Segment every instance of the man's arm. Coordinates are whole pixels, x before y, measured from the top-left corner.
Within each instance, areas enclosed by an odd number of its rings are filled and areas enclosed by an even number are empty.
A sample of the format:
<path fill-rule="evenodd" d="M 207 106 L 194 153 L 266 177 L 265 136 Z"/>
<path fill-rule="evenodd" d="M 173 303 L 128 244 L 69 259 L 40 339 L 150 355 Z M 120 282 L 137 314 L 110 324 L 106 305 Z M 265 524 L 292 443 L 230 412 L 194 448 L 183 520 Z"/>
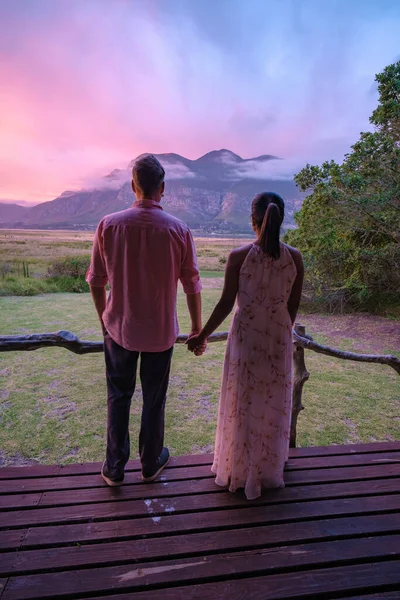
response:
<path fill-rule="evenodd" d="M 201 310 L 201 283 L 199 273 L 195 248 L 193 238 L 189 229 L 186 234 L 185 247 L 185 253 L 181 267 L 180 278 L 187 300 L 188 309 L 191 320 L 191 335 L 198 334 L 201 330 L 202 325 Z"/>
<path fill-rule="evenodd" d="M 90 290 L 94 305 L 98 315 L 102 330 L 104 336 L 106 330 L 103 321 L 103 314 L 105 310 L 106 306 L 106 291 L 105 287 L 94 287 L 90 286 Z"/>
<path fill-rule="evenodd" d="M 103 241 L 102 233 L 103 229 L 103 221 L 101 221 L 96 231 L 94 238 L 91 261 L 90 266 L 86 275 L 86 280 L 89 285 L 93 301 L 99 318 L 103 333 L 104 335 L 105 329 L 103 321 L 103 316 L 106 306 L 106 292 L 105 287 L 108 281 L 106 266 L 104 258 Z"/>
<path fill-rule="evenodd" d="M 202 327 L 202 312 L 201 293 L 199 292 L 194 294 L 187 294 L 186 296 L 188 309 L 191 320 L 191 331 L 189 337 L 200 332 Z"/>

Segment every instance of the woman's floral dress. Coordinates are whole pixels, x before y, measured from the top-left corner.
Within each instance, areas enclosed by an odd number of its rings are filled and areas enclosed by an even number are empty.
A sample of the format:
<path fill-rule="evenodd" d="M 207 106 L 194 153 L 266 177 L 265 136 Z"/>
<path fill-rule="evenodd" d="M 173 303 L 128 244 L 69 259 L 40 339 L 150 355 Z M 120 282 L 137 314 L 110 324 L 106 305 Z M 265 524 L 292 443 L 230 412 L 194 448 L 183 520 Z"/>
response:
<path fill-rule="evenodd" d="M 283 471 L 288 455 L 291 412 L 292 382 L 292 328 L 287 304 L 297 272 L 291 253 L 285 244 L 281 243 L 280 259 L 274 260 L 267 256 L 258 245 L 252 245 L 240 271 L 237 307 L 230 329 L 224 363 L 216 437 L 214 460 L 212 470 L 216 475 L 216 483 L 221 486 L 229 486 L 231 492 L 243 487 L 248 499 L 253 499 L 261 495 L 262 488 L 284 487 Z"/>

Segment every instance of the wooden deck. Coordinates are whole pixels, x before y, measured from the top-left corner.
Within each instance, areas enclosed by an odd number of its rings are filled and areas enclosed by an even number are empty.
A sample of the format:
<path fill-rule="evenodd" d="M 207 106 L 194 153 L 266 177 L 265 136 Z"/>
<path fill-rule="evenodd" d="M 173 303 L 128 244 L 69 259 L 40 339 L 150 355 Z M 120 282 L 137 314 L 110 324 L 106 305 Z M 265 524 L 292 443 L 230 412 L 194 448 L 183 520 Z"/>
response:
<path fill-rule="evenodd" d="M 138 462 L 130 462 L 125 485 L 117 490 L 106 487 L 99 476 L 100 464 L 45 466 L 0 469 L 0 600 L 59 598 L 90 598 L 114 600 L 180 600 L 197 599 L 201 600 L 342 599 L 377 600 L 400 599 L 400 442 L 292 450 L 286 473 L 286 489 L 267 492 L 261 499 L 248 503 L 242 493 L 231 494 L 216 487 L 210 473 L 211 456 L 175 457 L 158 482 L 146 485 L 140 482 Z"/>

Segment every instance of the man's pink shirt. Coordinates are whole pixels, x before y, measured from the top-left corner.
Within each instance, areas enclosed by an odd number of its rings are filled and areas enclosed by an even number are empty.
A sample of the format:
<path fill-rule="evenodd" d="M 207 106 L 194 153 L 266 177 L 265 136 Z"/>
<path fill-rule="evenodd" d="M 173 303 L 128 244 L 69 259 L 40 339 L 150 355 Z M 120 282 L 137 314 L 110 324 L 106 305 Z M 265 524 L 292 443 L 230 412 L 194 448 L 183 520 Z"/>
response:
<path fill-rule="evenodd" d="M 95 235 L 90 267 L 85 280 L 93 287 L 104 287 L 109 282 L 110 290 L 102 320 L 111 338 L 119 345 L 129 350 L 144 352 L 160 352 L 172 347 L 179 332 L 176 307 L 177 285 L 179 279 L 186 294 L 195 294 L 201 291 L 201 286 L 193 238 L 187 225 L 165 212 L 157 201 L 145 200 L 134 202 L 132 208 L 106 216 L 101 220 Z"/>

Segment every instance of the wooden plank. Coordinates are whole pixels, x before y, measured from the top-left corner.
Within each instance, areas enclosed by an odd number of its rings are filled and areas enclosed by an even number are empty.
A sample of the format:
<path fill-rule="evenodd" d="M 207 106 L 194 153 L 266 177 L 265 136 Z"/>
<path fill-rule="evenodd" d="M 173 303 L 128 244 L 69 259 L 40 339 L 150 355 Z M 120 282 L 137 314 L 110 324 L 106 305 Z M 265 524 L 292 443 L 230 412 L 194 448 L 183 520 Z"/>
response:
<path fill-rule="evenodd" d="M 233 586 L 237 580 L 220 584 L 211 584 L 191 586 L 188 588 L 172 588 L 177 590 L 176 600 L 209 600 L 242 600 L 245 598 L 260 600 L 278 600 L 282 599 L 282 595 L 265 597 L 265 592 L 268 588 L 269 577 L 264 577 L 264 584 L 258 585 L 261 578 L 257 578 L 251 579 L 244 579 L 238 581 L 247 581 L 247 589 L 242 591 L 243 595 L 235 596 L 230 594 Z M 397 592 L 379 592 L 376 594 L 365 594 L 353 596 L 340 597 L 340 600 L 400 600 L 400 586 Z M 160 600 L 161 597 L 166 600 L 175 600 L 175 596 L 171 595 L 172 590 L 139 592 L 134 595 L 134 600 Z M 111 596 L 90 596 L 90 600 L 131 600 L 131 596 L 127 596 L 127 594 L 114 594 Z M 316 592 L 311 590 L 313 600 L 328 600 L 325 591 L 320 595 Z M 304 596 L 300 590 L 302 600 L 308 600 L 309 596 Z M 208 596 L 214 590 L 218 590 L 214 596 Z M 289 597 L 301 599 L 299 595 Z M 253 592 L 261 594 L 257 596 L 253 596 Z M 333 600 L 333 596 L 329 596 L 329 600 Z M 273 576 L 275 582 L 278 576 Z M 262 585 L 265 585 L 263 593 Z M 195 595 L 196 596 L 192 596 L 192 590 Z M 202 593 L 208 595 L 203 597 Z M 284 599 L 290 598 L 286 595 Z M 291 573 L 288 577 L 292 577 Z M 217 588 L 221 588 L 220 592 Z"/>
<path fill-rule="evenodd" d="M 167 555 L 170 559 L 179 557 L 200 556 L 211 553 L 238 551 L 248 551 L 259 548 L 269 548 L 296 543 L 329 541 L 339 539 L 363 537 L 375 534 L 400 533 L 400 515 L 378 515 L 285 524 L 218 531 L 203 533 L 196 533 L 170 536 L 161 538 L 143 539 L 59 548 L 55 553 L 54 548 L 31 551 L 9 552 L 1 554 L 0 576 L 8 576 L 19 574 L 37 573 L 113 563 L 140 562 L 151 560 L 163 560 Z"/>
<path fill-rule="evenodd" d="M 225 493 L 225 489 L 217 487 L 212 478 L 205 478 L 172 482 L 155 482 L 151 484 L 133 485 L 128 485 L 117 488 L 110 488 L 104 484 L 97 488 L 86 488 L 78 490 L 61 490 L 52 492 L 7 495 L 0 497 L 0 510 L 7 510 L 12 511 L 21 507 L 27 508 L 35 506 L 63 506 L 90 503 L 95 504 L 112 501 L 120 501 L 155 498 L 165 498 L 180 495 L 215 493 Z M 313 472 L 288 475 L 289 485 L 284 490 L 268 490 L 264 492 L 265 497 L 271 497 L 278 494 L 285 501 L 293 496 L 297 498 L 297 492 L 292 488 L 315 482 L 318 486 L 318 476 Z M 361 481 L 370 481 L 375 487 L 387 479 L 398 483 L 398 488 L 389 488 L 393 491 L 400 489 L 400 478 L 395 476 L 400 474 L 399 465 L 389 464 L 386 469 L 382 466 L 374 471 L 378 478 L 360 477 Z M 334 491 L 339 484 L 335 483 L 338 479 L 341 485 L 346 486 L 347 482 L 354 485 L 358 477 L 351 477 L 351 468 L 350 475 L 345 475 L 346 469 L 343 474 L 333 471 L 332 480 L 329 476 L 329 470 L 325 471 L 322 478 L 322 482 L 328 482 Z M 326 496 L 326 490 L 321 490 Z"/>
<path fill-rule="evenodd" d="M 243 576 L 272 573 L 278 571 L 289 571 L 294 569 L 316 567 L 321 568 L 328 565 L 339 565 L 352 561 L 369 560 L 398 557 L 400 550 L 400 535 L 389 535 L 376 538 L 360 538 L 355 545 L 354 540 L 346 540 L 298 545 L 231 554 L 214 555 L 154 563 L 146 563 L 139 565 L 127 560 L 125 565 L 15 577 L 10 577 L 4 595 L 4 600 L 56 597 L 61 594 L 87 594 L 91 592 L 126 590 L 133 591 L 143 589 L 143 586 L 163 586 L 182 583 L 196 582 L 235 575 L 239 574 Z M 394 580 L 400 584 L 400 567 Z M 393 564 L 392 560 L 387 564 Z"/>
<path fill-rule="evenodd" d="M 95 462 L 93 463 L 81 463 L 65 465 L 35 465 L 24 467 L 10 467 L 0 468 L 0 479 L 9 479 L 30 478 L 98 474 L 101 468 L 101 462 Z M 290 459 L 299 459 L 315 457 L 319 457 L 338 456 L 350 454 L 364 454 L 393 452 L 400 451 L 400 441 L 393 442 L 375 442 L 368 444 L 360 444 L 340 445 L 300 448 L 290 449 Z M 187 466 L 211 465 L 213 458 L 212 454 L 172 457 L 168 468 Z M 128 461 L 127 472 L 140 471 L 141 467 L 140 462 L 136 460 Z"/>
<path fill-rule="evenodd" d="M 168 466 L 168 470 L 181 467 L 187 467 L 207 465 L 211 465 L 213 460 L 213 454 L 198 454 L 196 455 L 172 456 Z M 63 476 L 89 474 L 96 474 L 100 473 L 102 462 L 96 462 L 94 463 L 86 463 L 78 465 L 72 464 L 62 466 L 60 471 L 59 476 Z M 139 460 L 130 460 L 126 467 L 126 472 L 141 472 L 141 464 Z"/>
<path fill-rule="evenodd" d="M 286 485 L 296 485 L 300 483 L 314 483 L 330 481 L 362 480 L 400 476 L 400 463 L 389 463 L 378 465 L 343 467 L 324 469 L 293 470 L 285 473 L 285 479 Z M 26 492 L 45 492 L 49 491 L 97 488 L 104 488 L 105 485 L 99 474 L 95 475 L 26 479 L 13 479 L 3 481 L 1 487 L 2 495 Z M 214 479 L 209 466 L 195 466 L 193 467 L 183 467 L 165 471 L 154 485 L 160 485 L 165 482 L 180 481 L 198 479 Z M 139 473 L 127 473 L 125 479 L 124 486 L 131 485 L 144 485 Z M 0 506 L 7 507 L 7 503 L 15 506 L 15 502 L 11 499 L 3 499 Z M 23 501 L 20 506 L 24 505 Z"/>
<path fill-rule="evenodd" d="M 79 475 L 67 475 L 67 467 L 74 467 L 78 465 L 70 465 L 63 468 L 63 476 L 53 477 L 15 477 L 2 482 L 2 493 L 8 493 L 22 491 L 26 491 L 62 489 L 77 489 L 83 487 L 92 487 L 103 485 L 99 469 L 93 474 L 85 475 L 83 469 Z M 301 459 L 289 460 L 286 466 L 286 474 L 295 470 L 303 470 L 330 469 L 344 467 L 369 466 L 378 466 L 382 464 L 400 464 L 400 452 L 382 452 L 358 455 L 346 455 L 322 457 L 314 457 Z M 162 481 L 172 481 L 190 478 L 212 478 L 208 465 L 195 465 L 191 467 L 181 467 L 177 465 L 173 468 L 167 468 L 162 475 Z M 140 471 L 127 471 L 126 478 L 126 484 L 140 483 Z"/>
<path fill-rule="evenodd" d="M 231 600 L 231 598 L 239 600 L 246 598 L 253 600 L 253 591 L 258 591 L 260 586 L 255 584 L 253 589 L 254 582 L 258 582 L 260 578 L 251 579 L 239 580 L 247 582 L 247 592 L 241 596 L 235 597 L 231 595 L 231 585 L 236 585 L 236 580 L 229 582 L 225 582 L 219 586 L 219 584 L 211 584 L 191 586 L 188 588 L 176 588 L 179 595 L 178 600 L 209 600 Z M 344 597 L 340 596 L 340 600 L 400 600 L 400 585 L 399 590 L 390 592 L 381 592 L 369 594 L 355 595 Z M 160 600 L 160 597 L 167 600 L 176 600 L 170 593 L 172 590 L 159 591 L 141 592 L 135 594 L 134 600 Z M 90 600 L 131 600 L 131 597 L 126 594 L 114 594 L 111 596 L 90 596 Z M 264 595 L 256 596 L 260 600 L 271 600 L 271 598 L 266 598 L 265 592 L 268 588 L 268 584 L 270 577 L 264 577 L 264 594 L 262 590 L 259 592 Z M 313 600 L 328 600 L 325 591 L 320 596 L 317 592 L 310 590 L 310 593 L 317 594 L 312 596 Z M 222 591 L 211 597 L 208 594 L 218 586 L 221 587 Z M 282 595 L 272 597 L 272 600 L 281 599 Z M 208 593 L 206 597 L 198 593 L 200 588 L 204 594 Z M 302 600 L 308 600 L 300 591 Z M 192 596 L 192 590 L 196 590 L 196 596 Z M 301 598 L 297 595 L 291 598 Z M 292 573 L 288 577 L 292 578 Z M 277 576 L 273 576 L 275 581 Z M 226 596 L 224 593 L 224 588 L 226 591 Z M 288 598 L 287 594 L 284 598 Z M 333 598 L 329 596 L 329 600 Z M 324 569 L 325 573 L 328 570 Z"/>
<path fill-rule="evenodd" d="M 28 529 L 5 531 L 0 532 L 0 550 L 7 550 L 20 547 L 22 544 L 28 531 Z"/>
<path fill-rule="evenodd" d="M 393 452 L 386 452 L 362 454 L 354 454 L 334 456 L 328 456 L 292 459 L 290 459 L 286 464 L 286 470 L 303 469 L 317 469 L 322 468 L 345 467 L 359 465 L 377 465 L 387 463 L 400 463 L 400 452 L 391 451 Z"/>
<path fill-rule="evenodd" d="M 4 579 L 0 579 L 0 598 L 4 597 L 3 596 L 3 593 L 5 589 L 8 579 L 6 578 Z"/>
<path fill-rule="evenodd" d="M 60 465 L 30 465 L 32 466 L 10 467 L 4 467 L 0 468 L 0 480 L 5 479 L 19 478 L 32 477 L 44 477 L 57 476 L 60 470 Z"/>
<path fill-rule="evenodd" d="M 30 478 L 45 477 L 96 474 L 100 473 L 102 462 L 94 462 L 92 463 L 80 463 L 65 465 L 35 465 L 24 467 L 10 467 L 0 468 L 0 479 Z M 198 454 L 200 455 L 176 456 L 171 457 L 168 467 L 169 469 L 182 466 L 211 465 L 213 456 L 209 454 Z M 126 469 L 128 472 L 133 471 L 141 471 L 141 465 L 139 460 L 132 460 L 128 462 Z"/>
<path fill-rule="evenodd" d="M 0 511 L 9 510 L 13 510 L 27 506 L 31 507 L 39 505 L 40 500 L 42 496 L 42 493 L 26 493 L 22 494 L 0 495 Z"/>
<path fill-rule="evenodd" d="M 374 479 L 380 479 L 400 476 L 400 462 L 398 463 L 388 463 L 380 465 L 355 466 L 349 467 L 341 467 L 325 469 L 318 469 L 298 470 L 290 471 L 285 473 L 285 484 L 288 486 L 308 483 L 339 482 Z"/>
<path fill-rule="evenodd" d="M 204 486 L 202 480 L 190 482 L 191 494 L 179 495 L 177 488 L 179 482 L 175 483 L 173 488 L 165 488 L 164 497 L 159 496 L 159 488 L 154 489 L 150 484 L 146 487 L 146 496 L 135 500 L 129 492 L 129 487 L 124 495 L 124 488 L 120 488 L 120 497 L 113 493 L 113 489 L 108 489 L 110 501 L 88 504 L 64 505 L 63 511 L 55 507 L 0 512 L 0 528 L 8 529 L 54 523 L 69 523 L 93 519 L 101 520 L 126 516 L 155 516 L 171 512 L 188 512 L 212 510 L 228 507 L 245 507 L 317 500 L 326 500 L 335 498 L 360 497 L 396 493 L 400 488 L 400 479 L 390 479 L 343 483 L 299 486 L 275 490 L 271 490 L 255 500 L 249 501 L 245 498 L 243 492 L 232 494 L 223 490 L 216 493 L 198 493 Z M 82 492 L 78 492 L 77 499 Z"/>
<path fill-rule="evenodd" d="M 100 472 L 95 474 L 66 476 L 62 477 L 11 479 L 2 481 L 1 486 L 1 494 L 18 493 L 32 491 L 38 491 L 42 492 L 56 490 L 71 489 L 95 488 L 104 487 L 104 482 L 101 477 Z M 201 466 L 182 467 L 171 469 L 166 469 L 156 483 L 184 480 L 189 479 L 212 478 L 213 476 L 209 465 Z M 144 485 L 141 476 L 141 472 L 129 472 L 125 474 L 124 485 Z"/>
<path fill-rule="evenodd" d="M 165 482 L 161 484 L 148 484 L 141 486 L 124 486 L 115 489 L 104 486 L 98 489 L 85 489 L 78 492 L 63 491 L 47 492 L 42 494 L 39 503 L 40 507 L 90 503 L 95 504 L 105 502 L 157 498 L 166 498 L 177 496 L 196 494 L 219 493 L 226 495 L 226 491 L 222 488 L 218 488 L 213 480 L 207 479 L 200 480 L 179 481 L 172 484 Z M 353 496 L 355 490 L 361 490 L 368 495 L 385 492 L 395 492 L 400 490 L 400 477 L 395 477 L 388 479 L 372 479 L 367 481 L 320 484 L 288 487 L 281 489 L 266 490 L 265 498 L 278 498 L 282 501 L 293 501 L 316 498 L 316 494 L 324 498 L 339 494 L 347 496 L 350 492 Z"/>
<path fill-rule="evenodd" d="M 396 441 L 363 443 L 340 445 L 320 446 L 291 448 L 289 454 L 290 458 L 299 458 L 317 456 L 329 456 L 345 454 L 358 454 L 382 452 L 393 451 L 400 451 L 400 440 Z"/>
<path fill-rule="evenodd" d="M 400 600 L 400 587 L 398 591 L 388 592 L 380 592 L 376 594 L 375 593 L 364 595 L 365 594 L 354 596 L 349 597 L 348 595 L 346 598 L 341 598 L 341 600 Z M 115 599 L 115 595 L 111 598 Z"/>
<path fill-rule="evenodd" d="M 358 515 L 375 514 L 384 510 L 393 512 L 400 511 L 400 494 L 398 495 L 367 497 L 361 501 L 357 498 L 330 500 L 323 502 L 307 502 L 285 505 L 274 505 L 267 507 L 258 507 L 218 510 L 207 512 L 176 514 L 170 513 L 167 518 L 154 521 L 151 517 L 106 521 L 92 521 L 88 523 L 34 527 L 28 529 L 0 532 L 0 539 L 13 533 L 17 534 L 14 547 L 32 548 L 66 544 L 142 538 L 144 536 L 159 536 L 189 532 L 213 531 L 241 526 L 255 526 L 279 523 L 295 523 L 303 520 L 320 519 L 343 515 L 354 518 Z M 22 545 L 18 537 L 20 532 L 23 537 Z M 13 547 L 9 541 L 9 550 Z"/>
<path fill-rule="evenodd" d="M 368 589 L 375 592 L 382 590 L 382 594 L 390 589 L 400 590 L 399 574 L 400 570 L 400 560 L 383 563 L 370 563 L 289 573 L 240 579 L 195 585 L 190 587 L 182 586 L 162 590 L 162 600 L 169 600 L 231 600 L 242 600 L 246 598 L 253 600 L 287 600 L 293 598 L 320 600 L 327 600 L 327 594 L 334 594 L 334 598 L 340 597 L 339 593 L 353 593 L 353 600 L 360 600 L 359 593 L 368 593 Z M 160 600 L 160 589 L 135 593 L 134 600 Z M 112 595 L 112 600 L 127 600 L 126 594 Z M 91 596 L 91 600 L 110 600 L 110 596 Z"/>

